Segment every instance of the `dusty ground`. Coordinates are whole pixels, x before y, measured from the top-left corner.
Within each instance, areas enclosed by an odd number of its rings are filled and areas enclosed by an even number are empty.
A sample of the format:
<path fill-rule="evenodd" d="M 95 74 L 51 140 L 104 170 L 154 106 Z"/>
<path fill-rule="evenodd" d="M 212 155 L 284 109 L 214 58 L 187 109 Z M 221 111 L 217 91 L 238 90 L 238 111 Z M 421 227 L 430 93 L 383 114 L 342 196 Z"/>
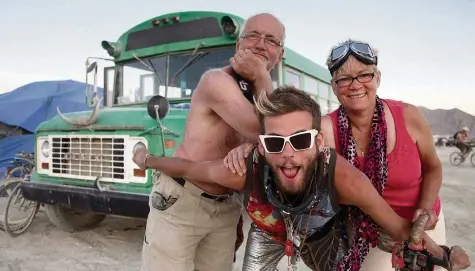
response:
<path fill-rule="evenodd" d="M 73 271 L 92 270 L 140 270 L 140 254 L 145 222 L 141 220 L 136 220 L 113 217 L 107 219 L 95 230 L 71 234 L 57 230 L 54 226 L 50 224 L 45 214 L 40 212 L 28 231 L 23 235 L 13 239 L 4 232 L 0 232 L 0 270 L 14 270 L 43 271 L 69 270 Z M 449 155 L 454 148 L 439 149 L 439 155 L 444 166 L 444 180 L 441 195 L 447 226 L 447 238 L 450 245 L 457 244 L 461 245 L 470 252 L 471 259 L 475 259 L 475 218 L 468 214 L 474 214 L 475 200 L 473 196 L 475 192 L 475 168 L 468 163 L 458 167 L 454 167 L 449 164 Z M 244 248 L 242 246 L 238 256 L 238 262 L 235 266 L 235 271 L 240 270 L 242 257 Z M 285 270 L 283 261 L 280 270 Z M 474 266 L 468 270 L 475 270 Z M 298 270 L 308 270 L 302 268 Z"/>

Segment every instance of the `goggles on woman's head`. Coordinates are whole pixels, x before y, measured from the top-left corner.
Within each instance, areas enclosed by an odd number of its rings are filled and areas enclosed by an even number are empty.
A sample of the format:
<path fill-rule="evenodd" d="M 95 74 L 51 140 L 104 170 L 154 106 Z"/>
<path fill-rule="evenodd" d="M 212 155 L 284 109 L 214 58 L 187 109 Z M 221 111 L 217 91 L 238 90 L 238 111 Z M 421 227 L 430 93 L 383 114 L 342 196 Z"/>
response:
<path fill-rule="evenodd" d="M 356 42 L 350 41 L 352 42 L 347 42 L 333 49 L 332 48 L 330 59 L 331 57 L 331 63 L 327 66 L 331 74 L 332 74 L 345 63 L 351 53 L 356 59 L 357 59 L 365 64 L 370 65 L 377 65 L 378 60 L 376 55 L 374 55 L 373 51 L 369 45 L 365 43 L 360 42 Z"/>

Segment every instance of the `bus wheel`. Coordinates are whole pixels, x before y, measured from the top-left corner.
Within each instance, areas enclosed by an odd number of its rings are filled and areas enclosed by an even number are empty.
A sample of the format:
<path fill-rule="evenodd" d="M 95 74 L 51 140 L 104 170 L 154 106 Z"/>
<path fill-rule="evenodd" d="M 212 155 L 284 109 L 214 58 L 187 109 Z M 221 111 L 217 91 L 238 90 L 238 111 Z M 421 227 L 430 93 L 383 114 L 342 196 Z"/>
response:
<path fill-rule="evenodd" d="M 85 212 L 72 209 L 56 205 L 45 204 L 45 210 L 48 217 L 51 222 L 58 228 L 64 231 L 71 232 L 95 228 L 105 219 L 105 215 L 92 212 Z"/>

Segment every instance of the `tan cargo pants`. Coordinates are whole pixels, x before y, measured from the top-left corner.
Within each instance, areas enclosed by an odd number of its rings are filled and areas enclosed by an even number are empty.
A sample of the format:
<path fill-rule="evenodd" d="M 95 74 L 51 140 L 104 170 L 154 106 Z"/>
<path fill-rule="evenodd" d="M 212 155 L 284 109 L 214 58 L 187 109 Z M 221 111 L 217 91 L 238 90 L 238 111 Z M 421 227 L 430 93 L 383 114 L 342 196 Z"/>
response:
<path fill-rule="evenodd" d="M 235 193 L 223 201 L 218 201 L 201 196 L 204 191 L 187 180 L 183 186 L 168 176 L 157 173 L 154 179 L 154 185 L 150 198 L 150 212 L 148 217 L 142 251 L 142 271 L 157 271 L 161 270 L 172 271 L 232 271 L 236 239 L 236 229 L 241 212 L 241 205 L 240 196 Z"/>

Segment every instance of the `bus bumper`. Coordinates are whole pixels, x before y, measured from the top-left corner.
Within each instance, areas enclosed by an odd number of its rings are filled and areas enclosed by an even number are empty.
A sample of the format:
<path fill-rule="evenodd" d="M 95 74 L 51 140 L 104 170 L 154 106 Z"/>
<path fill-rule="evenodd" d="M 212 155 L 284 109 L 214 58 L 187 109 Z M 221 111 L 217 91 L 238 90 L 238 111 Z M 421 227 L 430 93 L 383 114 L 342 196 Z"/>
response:
<path fill-rule="evenodd" d="M 58 205 L 84 211 L 89 211 L 106 214 L 140 218 L 147 218 L 149 211 L 149 195 L 129 194 L 120 192 L 106 191 L 101 191 L 95 188 L 89 188 L 66 185 L 47 184 L 28 181 L 21 182 L 22 193 L 24 198 L 46 204 Z"/>

